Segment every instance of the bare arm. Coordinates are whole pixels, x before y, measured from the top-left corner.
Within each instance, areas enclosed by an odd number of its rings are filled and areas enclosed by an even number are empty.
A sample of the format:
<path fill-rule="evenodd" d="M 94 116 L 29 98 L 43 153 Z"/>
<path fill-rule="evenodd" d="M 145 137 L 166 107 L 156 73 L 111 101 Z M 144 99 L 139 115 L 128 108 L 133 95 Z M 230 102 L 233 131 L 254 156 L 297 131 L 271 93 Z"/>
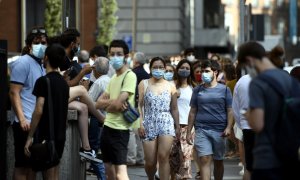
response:
<path fill-rule="evenodd" d="M 140 123 L 142 126 L 143 122 L 144 112 L 143 113 L 144 103 L 144 80 L 143 80 L 139 83 L 138 87 L 139 97 L 138 104 L 138 108 L 140 116 Z"/>
<path fill-rule="evenodd" d="M 256 109 L 250 109 L 248 113 L 246 115 L 246 119 L 247 117 L 250 126 L 255 132 L 259 132 L 262 131 L 262 130 L 264 126 L 264 110 L 259 108 L 254 108 Z"/>
<path fill-rule="evenodd" d="M 190 112 L 189 110 L 188 121 L 188 128 L 186 137 L 187 139 L 188 144 L 192 144 L 191 139 L 192 141 L 191 132 L 194 125 L 196 115 L 197 111 L 197 108 L 195 107 L 191 107 Z"/>
<path fill-rule="evenodd" d="M 233 126 L 234 121 L 232 108 L 227 108 L 227 127 L 225 128 L 224 135 L 226 136 L 230 135 L 231 131 L 231 130 Z"/>
<path fill-rule="evenodd" d="M 108 93 L 104 92 L 97 100 L 96 104 L 96 108 L 99 109 L 105 109 L 111 104 L 112 100 L 110 100 L 110 97 Z"/>
<path fill-rule="evenodd" d="M 19 121 L 20 121 L 21 129 L 22 127 L 23 131 L 28 131 L 30 129 L 30 125 L 28 121 L 26 119 L 23 112 L 21 101 L 20 93 L 23 87 L 23 85 L 12 83 L 10 83 L 10 89 L 9 94 L 12 105 L 13 108 Z"/>
<path fill-rule="evenodd" d="M 35 109 L 32 116 L 31 126 L 28 136 L 28 138 L 31 138 L 34 134 L 39 123 L 42 115 L 43 114 L 43 110 L 45 98 L 43 97 L 38 97 L 36 101 L 36 104 Z"/>
<path fill-rule="evenodd" d="M 174 120 L 175 126 L 177 128 L 179 128 L 179 113 L 177 103 L 177 91 L 174 85 L 174 88 L 172 89 L 173 93 L 172 91 L 171 102 L 171 113 Z"/>
<path fill-rule="evenodd" d="M 82 78 L 87 74 L 91 73 L 92 71 L 92 69 L 93 67 L 89 65 L 86 65 L 80 72 L 78 75 L 71 80 L 67 80 L 67 82 L 70 88 L 71 87 L 78 85 Z"/>
<path fill-rule="evenodd" d="M 126 104 L 126 100 L 128 99 L 129 95 L 129 93 L 127 92 L 121 92 L 121 93 L 117 99 L 111 101 L 111 102 L 106 109 L 107 112 L 121 112 L 125 110 L 124 104 Z"/>

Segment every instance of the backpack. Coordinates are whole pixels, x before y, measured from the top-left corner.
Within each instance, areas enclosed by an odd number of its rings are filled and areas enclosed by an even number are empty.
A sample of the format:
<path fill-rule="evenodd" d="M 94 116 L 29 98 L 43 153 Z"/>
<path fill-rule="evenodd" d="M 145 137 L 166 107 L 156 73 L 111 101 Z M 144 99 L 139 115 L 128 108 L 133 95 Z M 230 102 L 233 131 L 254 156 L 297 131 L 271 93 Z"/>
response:
<path fill-rule="evenodd" d="M 264 80 L 268 85 L 274 89 L 279 96 L 283 98 L 282 103 L 282 107 L 280 115 L 275 123 L 275 131 L 276 129 L 275 139 L 271 140 L 271 142 L 276 154 L 283 165 L 287 164 L 288 165 L 296 164 L 299 165 L 300 163 L 300 85 L 299 81 L 292 77 L 291 78 L 291 82 L 287 88 L 282 86 L 275 78 L 267 74 L 264 74 L 259 77 Z"/>

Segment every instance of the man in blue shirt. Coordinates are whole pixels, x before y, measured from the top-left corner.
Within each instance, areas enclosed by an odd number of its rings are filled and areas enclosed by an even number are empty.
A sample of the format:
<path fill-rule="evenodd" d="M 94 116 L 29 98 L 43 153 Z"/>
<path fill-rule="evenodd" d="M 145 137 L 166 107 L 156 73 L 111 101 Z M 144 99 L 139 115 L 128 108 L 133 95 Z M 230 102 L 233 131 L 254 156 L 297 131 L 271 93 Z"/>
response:
<path fill-rule="evenodd" d="M 27 136 L 30 129 L 30 124 L 32 116 L 36 101 L 36 97 L 32 93 L 36 80 L 41 76 L 45 75 L 45 71 L 41 63 L 43 57 L 46 49 L 47 43 L 47 36 L 46 32 L 44 28 L 33 28 L 27 36 L 26 39 L 26 45 L 30 52 L 20 57 L 17 61 L 12 64 L 11 69 L 10 90 L 9 95 L 12 103 L 13 111 L 15 116 L 13 126 L 14 135 L 15 155 L 15 160 L 14 179 L 35 179 L 35 173 L 31 169 L 29 158 L 25 156 L 24 152 L 24 148 Z"/>
<path fill-rule="evenodd" d="M 224 85 L 217 82 L 217 77 L 220 67 L 216 61 L 210 60 L 202 62 L 201 67 L 202 79 L 204 84 L 200 85 L 194 89 L 190 103 L 191 107 L 189 114 L 188 122 L 187 143 L 192 144 L 191 131 L 194 125 L 195 129 L 195 146 L 200 162 L 201 162 L 200 167 L 201 176 L 203 180 L 211 180 L 211 163 L 214 162 L 214 178 L 217 180 L 223 179 L 224 169 L 223 161 L 225 152 L 225 137 L 230 135 L 233 123 L 232 110 L 231 106 L 232 102 L 232 96 L 229 88 Z"/>

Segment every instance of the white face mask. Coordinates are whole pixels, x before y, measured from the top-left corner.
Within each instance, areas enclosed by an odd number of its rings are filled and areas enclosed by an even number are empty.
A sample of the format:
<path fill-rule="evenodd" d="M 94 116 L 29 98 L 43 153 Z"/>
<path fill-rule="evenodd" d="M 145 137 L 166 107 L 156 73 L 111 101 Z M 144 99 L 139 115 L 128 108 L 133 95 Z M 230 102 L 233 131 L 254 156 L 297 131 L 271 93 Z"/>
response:
<path fill-rule="evenodd" d="M 188 57 L 187 55 L 187 60 L 191 62 L 193 62 L 195 60 L 195 56 L 193 55 L 189 55 Z"/>

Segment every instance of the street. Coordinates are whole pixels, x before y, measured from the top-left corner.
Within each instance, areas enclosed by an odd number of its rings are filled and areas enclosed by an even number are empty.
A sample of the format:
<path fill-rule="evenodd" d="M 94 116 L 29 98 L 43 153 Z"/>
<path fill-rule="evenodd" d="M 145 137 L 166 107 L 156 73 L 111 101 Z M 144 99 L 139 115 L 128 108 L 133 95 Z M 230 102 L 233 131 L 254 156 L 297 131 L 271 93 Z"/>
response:
<path fill-rule="evenodd" d="M 224 160 L 224 175 L 223 179 L 226 180 L 241 180 L 242 178 L 242 176 L 238 174 L 241 169 L 242 168 L 238 166 L 239 160 L 240 159 L 234 158 L 231 159 L 228 159 Z M 145 167 L 142 167 L 128 166 L 128 170 L 129 178 L 132 180 L 146 180 L 147 178 L 144 168 Z M 87 175 L 86 178 L 88 180 L 95 180 L 97 179 L 96 176 Z M 194 164 L 192 161 L 193 169 L 193 180 L 196 172 Z M 212 179 L 214 179 L 213 177 L 212 175 Z"/>

